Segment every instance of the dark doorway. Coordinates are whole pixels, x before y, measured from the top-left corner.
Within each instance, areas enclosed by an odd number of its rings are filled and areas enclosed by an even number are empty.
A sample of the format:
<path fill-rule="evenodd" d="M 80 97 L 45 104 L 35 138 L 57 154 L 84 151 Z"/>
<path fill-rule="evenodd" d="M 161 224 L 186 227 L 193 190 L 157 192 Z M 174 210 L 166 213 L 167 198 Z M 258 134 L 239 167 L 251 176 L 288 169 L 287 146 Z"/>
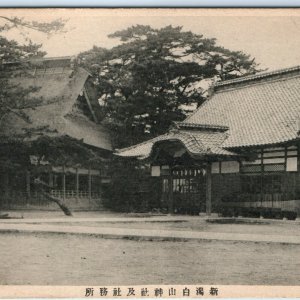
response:
<path fill-rule="evenodd" d="M 172 208 L 174 213 L 183 214 L 197 215 L 201 212 L 206 212 L 206 196 L 205 181 L 206 183 L 205 169 L 197 166 L 193 167 L 181 166 L 177 166 L 172 168 L 169 175 L 163 177 L 163 191 L 162 200 L 163 204 L 167 207 L 169 202 L 172 201 Z"/>

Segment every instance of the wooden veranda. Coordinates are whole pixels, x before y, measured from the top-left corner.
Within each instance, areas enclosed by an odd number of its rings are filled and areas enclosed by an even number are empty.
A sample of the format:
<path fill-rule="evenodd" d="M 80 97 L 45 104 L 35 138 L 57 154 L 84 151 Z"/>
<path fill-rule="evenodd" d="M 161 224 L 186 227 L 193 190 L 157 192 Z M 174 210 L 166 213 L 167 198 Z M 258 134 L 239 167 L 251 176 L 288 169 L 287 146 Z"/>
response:
<path fill-rule="evenodd" d="M 109 182 L 106 170 L 98 170 L 90 168 L 86 169 L 82 168 L 58 167 L 48 167 L 37 170 L 33 168 L 30 170 L 22 170 L 10 172 L 0 172 L 0 188 L 1 192 L 0 205 L 2 209 L 52 209 L 58 209 L 57 205 L 44 197 L 34 184 L 34 180 L 37 176 L 51 187 L 50 194 L 55 197 L 59 198 L 68 206 L 73 209 L 98 209 L 102 208 L 102 186 Z"/>

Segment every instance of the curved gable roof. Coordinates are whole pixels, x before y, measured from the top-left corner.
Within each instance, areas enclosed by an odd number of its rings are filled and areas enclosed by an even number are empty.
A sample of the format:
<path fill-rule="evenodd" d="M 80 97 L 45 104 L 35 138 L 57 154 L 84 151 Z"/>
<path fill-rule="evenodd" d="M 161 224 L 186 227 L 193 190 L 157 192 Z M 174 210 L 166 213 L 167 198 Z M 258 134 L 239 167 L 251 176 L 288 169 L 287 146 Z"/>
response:
<path fill-rule="evenodd" d="M 219 147 L 226 138 L 227 137 L 226 133 L 222 132 L 214 131 L 199 131 L 199 132 L 192 130 L 175 130 L 142 143 L 126 148 L 121 149 L 114 154 L 123 157 L 136 157 L 140 159 L 144 159 L 150 156 L 154 146 L 155 145 L 161 142 L 166 141 L 172 142 L 173 141 L 177 141 L 182 143 L 191 156 L 204 156 L 208 155 L 213 156 L 236 156 L 236 154 L 232 152 L 226 150 Z"/>
<path fill-rule="evenodd" d="M 120 156 L 144 158 L 150 156 L 153 145 L 162 140 L 176 139 L 183 141 L 186 147 L 190 146 L 185 140 L 179 137 L 183 131 L 188 132 L 199 144 L 205 145 L 206 151 L 193 147 L 194 151 L 189 151 L 196 155 L 201 153 L 234 156 L 235 152 L 227 151 L 231 148 L 277 144 L 298 139 L 300 115 L 300 66 L 293 68 L 258 74 L 218 83 L 215 87 L 213 95 L 189 117 L 182 122 L 177 122 L 176 127 L 181 129 L 175 136 L 171 132 L 140 144 L 120 150 L 115 154 Z"/>

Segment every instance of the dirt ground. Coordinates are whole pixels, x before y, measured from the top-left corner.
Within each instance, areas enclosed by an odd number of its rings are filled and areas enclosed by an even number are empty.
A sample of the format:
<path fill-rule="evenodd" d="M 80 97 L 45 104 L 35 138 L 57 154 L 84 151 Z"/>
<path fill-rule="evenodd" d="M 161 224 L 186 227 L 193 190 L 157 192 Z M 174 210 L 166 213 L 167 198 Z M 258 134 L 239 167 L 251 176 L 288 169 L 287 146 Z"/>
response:
<path fill-rule="evenodd" d="M 0 212 L 4 214 L 6 213 L 12 218 L 17 218 L 17 219 L 21 218 L 28 219 L 46 219 L 61 218 L 65 218 L 67 219 L 71 217 L 66 216 L 61 210 L 52 210 L 54 211 L 48 210 L 4 210 Z M 117 217 L 125 217 L 130 214 L 127 214 L 117 213 L 105 211 L 75 211 L 73 212 L 73 216 L 72 218 L 86 218 Z"/>
<path fill-rule="evenodd" d="M 40 234 L 2 233 L 0 237 L 0 284 L 33 285 L 99 285 L 162 284 L 213 284 L 298 285 L 300 278 L 300 246 L 292 245 L 210 241 L 200 242 L 160 242 L 100 239 L 95 237 L 57 234 Z"/>
<path fill-rule="evenodd" d="M 223 233 L 246 233 L 268 235 L 287 235 L 291 236 L 300 235 L 300 223 L 293 221 L 284 221 L 265 219 L 261 220 L 257 219 L 252 219 L 248 220 L 243 218 L 239 219 L 235 219 L 235 222 L 222 224 L 207 222 L 204 218 L 198 217 L 191 217 L 183 216 L 184 221 L 174 221 L 167 218 L 161 222 L 154 222 L 150 219 L 154 216 L 150 214 L 127 214 L 108 212 L 74 212 L 74 217 L 67 217 L 60 211 L 8 211 L 7 213 L 12 217 L 28 219 L 41 219 L 64 218 L 69 222 L 48 223 L 52 225 L 63 226 L 63 225 L 72 226 L 104 227 L 130 228 L 139 229 L 183 230 L 194 231 L 216 232 Z M 124 222 L 114 222 L 113 220 L 109 222 L 97 222 L 97 220 L 102 218 L 113 218 L 124 219 Z M 83 222 L 84 221 L 77 222 L 83 218 L 95 219 L 95 221 Z M 142 222 L 132 222 L 131 217 L 139 218 Z M 70 221 L 74 218 L 74 222 Z M 43 222 L 43 224 L 47 224 L 47 222 Z"/>
<path fill-rule="evenodd" d="M 95 227 L 99 226 L 110 227 L 119 227 L 147 229 L 182 230 L 202 231 L 242 233 L 273 234 L 277 234 L 300 235 L 300 223 L 293 221 L 286 221 L 270 219 L 247 219 L 243 218 L 239 219 L 235 219 L 235 222 L 222 224 L 207 222 L 204 217 L 190 216 L 184 216 L 178 215 L 177 217 L 185 221 L 175 221 L 163 215 L 144 214 L 134 213 L 129 214 L 125 213 L 119 213 L 103 211 L 75 211 L 73 217 L 65 216 L 62 211 L 44 211 L 16 210 L 14 211 L 4 211 L 1 213 L 7 213 L 12 219 L 16 218 L 16 222 L 20 219 L 39 219 L 50 220 L 54 218 L 66 219 L 67 223 L 61 222 L 55 223 L 51 222 L 51 225 L 72 225 L 79 226 L 78 219 L 80 221 L 81 225 Z M 120 222 L 98 222 L 97 219 L 101 219 L 103 218 L 113 218 L 124 219 L 124 223 Z M 153 222 L 151 218 L 157 216 L 162 218 L 166 217 L 163 222 Z M 81 221 L 84 218 L 95 219 L 95 222 L 85 222 Z M 131 218 L 139 218 L 142 222 L 131 222 Z M 74 223 L 70 222 L 74 218 Z M 47 224 L 47 222 L 42 223 Z"/>
<path fill-rule="evenodd" d="M 190 220 L 182 221 L 174 221 L 152 222 L 151 219 L 140 222 L 131 222 L 129 220 L 122 222 L 82 222 L 81 225 L 92 227 L 109 227 L 124 228 L 147 229 L 170 230 L 177 230 L 210 232 L 231 233 L 246 233 L 268 235 L 289 235 L 291 236 L 300 235 L 300 224 L 292 221 L 282 222 L 270 222 L 266 220 L 261 223 L 255 223 L 255 220 L 250 223 L 246 221 L 240 221 L 245 223 L 220 224 L 216 223 L 210 223 L 202 218 L 191 218 Z M 48 224 L 60 226 L 66 225 L 71 226 L 79 226 L 78 222 L 70 222 L 66 223 L 50 223 Z"/>

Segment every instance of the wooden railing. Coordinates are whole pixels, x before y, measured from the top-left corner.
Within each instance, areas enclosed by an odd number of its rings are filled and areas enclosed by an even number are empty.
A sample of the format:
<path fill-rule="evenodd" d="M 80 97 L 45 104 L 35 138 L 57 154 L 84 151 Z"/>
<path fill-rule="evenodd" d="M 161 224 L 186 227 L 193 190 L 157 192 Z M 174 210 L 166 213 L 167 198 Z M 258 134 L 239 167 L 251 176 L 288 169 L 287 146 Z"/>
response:
<path fill-rule="evenodd" d="M 87 198 L 91 197 L 92 199 L 96 199 L 100 198 L 100 194 L 97 192 L 90 192 L 90 194 L 89 195 L 89 191 L 78 191 L 78 194 L 76 190 L 65 190 L 65 192 L 62 190 L 51 190 L 51 195 L 55 197 L 62 198 L 60 199 L 67 198 L 65 199 L 72 198 Z"/>
<path fill-rule="evenodd" d="M 20 191 L 12 190 L 5 193 L 0 194 L 0 207 L 8 209 L 21 208 L 19 207 L 27 208 L 33 206 L 48 208 L 56 208 L 57 206 L 55 203 L 50 201 L 38 191 L 31 191 L 30 197 L 26 191 Z M 89 196 L 89 191 L 78 191 L 78 195 L 75 190 L 65 190 L 65 198 L 62 190 L 52 190 L 50 194 L 63 200 L 64 198 L 71 206 L 87 206 L 92 203 L 101 203 L 101 194 L 96 192 L 91 192 Z"/>

